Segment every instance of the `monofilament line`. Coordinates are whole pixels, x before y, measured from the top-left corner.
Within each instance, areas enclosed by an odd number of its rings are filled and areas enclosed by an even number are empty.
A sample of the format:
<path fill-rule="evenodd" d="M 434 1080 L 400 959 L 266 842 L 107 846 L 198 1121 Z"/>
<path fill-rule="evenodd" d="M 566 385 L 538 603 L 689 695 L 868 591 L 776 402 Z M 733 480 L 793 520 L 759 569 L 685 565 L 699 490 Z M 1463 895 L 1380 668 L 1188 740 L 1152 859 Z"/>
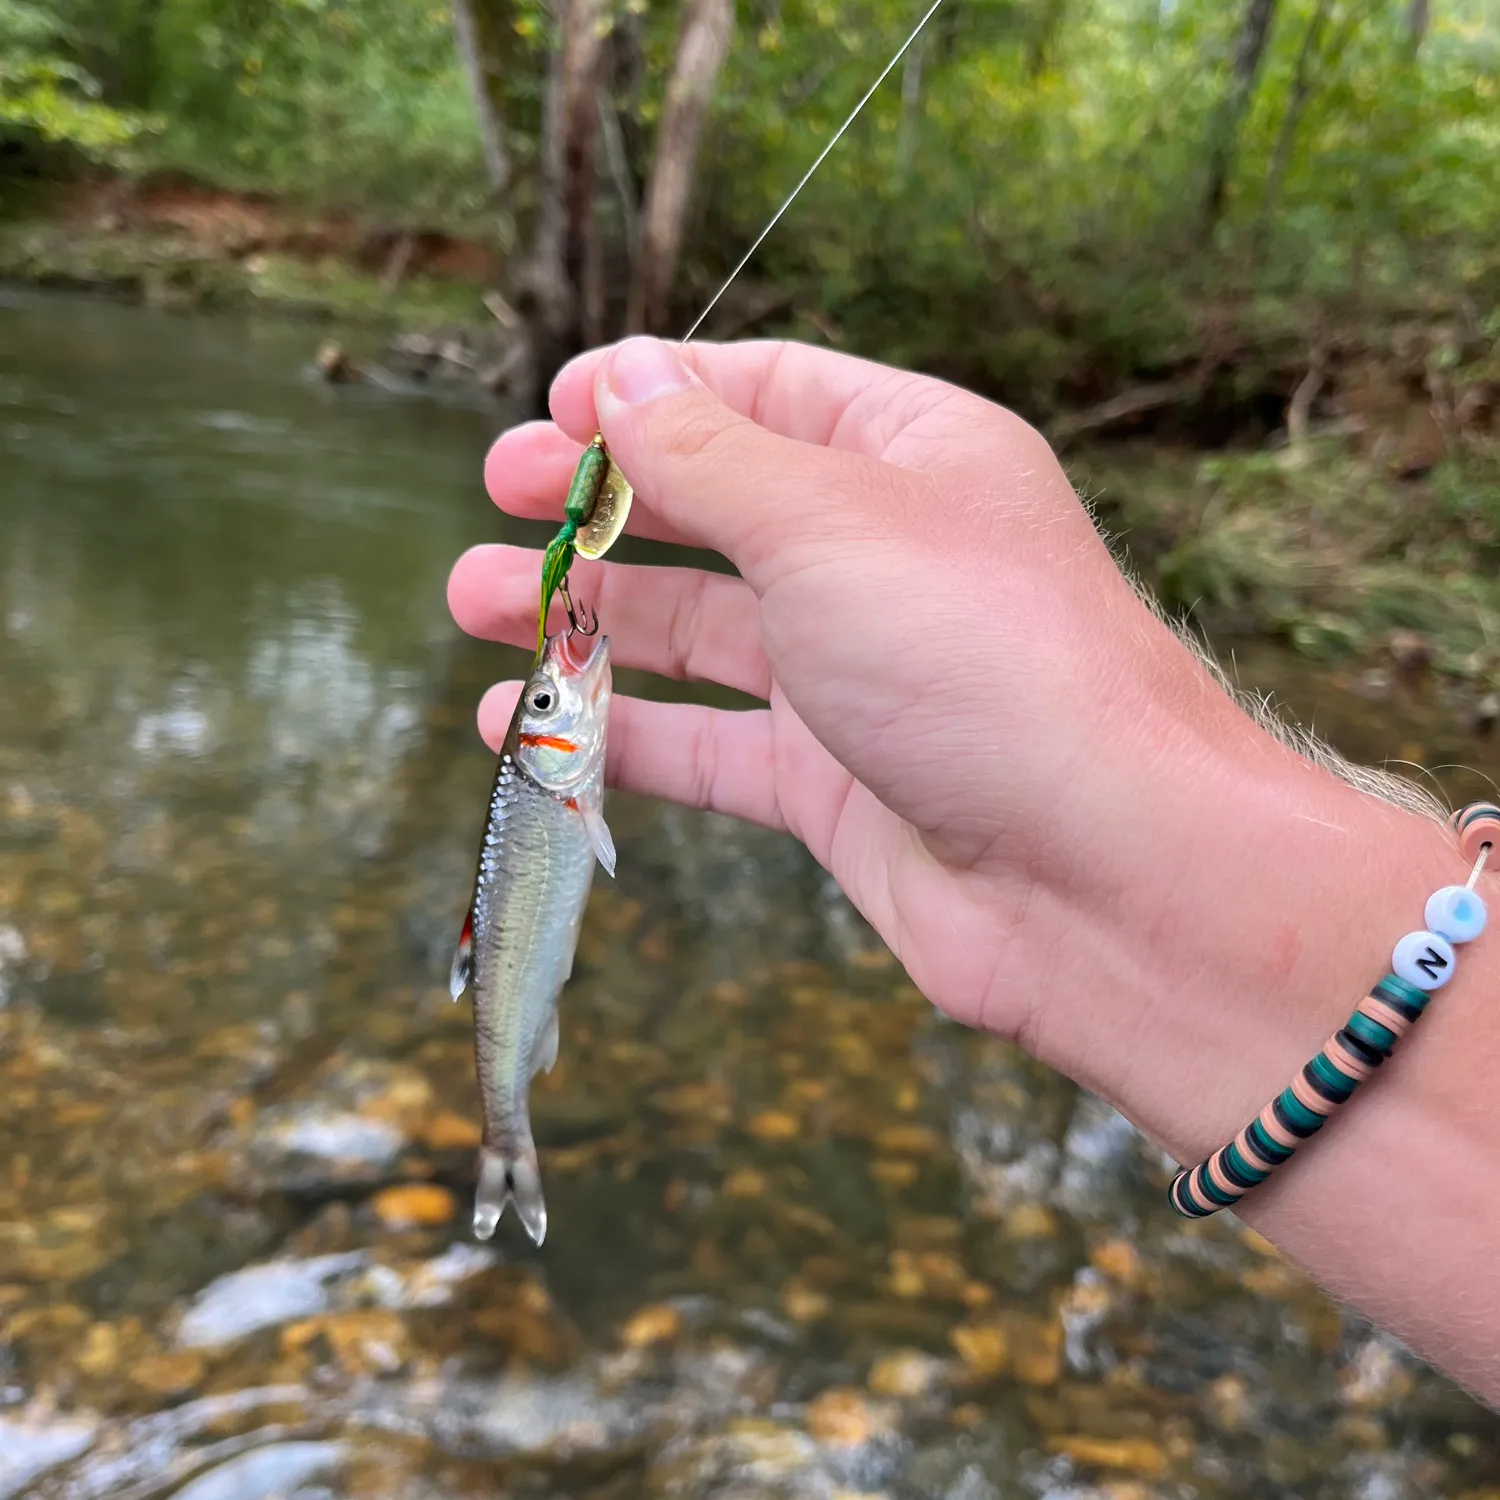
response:
<path fill-rule="evenodd" d="M 837 130 L 749 248 L 682 339 L 681 344 L 689 342 L 821 165 L 862 111 L 872 96 L 915 41 L 944 0 L 933 0 L 933 2 L 877 78 Z"/>

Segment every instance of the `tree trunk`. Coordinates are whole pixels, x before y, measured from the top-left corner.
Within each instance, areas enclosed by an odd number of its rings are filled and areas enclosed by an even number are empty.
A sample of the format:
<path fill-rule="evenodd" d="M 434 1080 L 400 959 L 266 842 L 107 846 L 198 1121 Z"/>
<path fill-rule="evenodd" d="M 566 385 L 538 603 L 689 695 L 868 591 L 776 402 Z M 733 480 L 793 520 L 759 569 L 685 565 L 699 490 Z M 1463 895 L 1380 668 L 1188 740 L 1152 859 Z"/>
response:
<path fill-rule="evenodd" d="M 1409 0 L 1406 28 L 1407 34 L 1407 48 L 1410 58 L 1415 59 L 1421 48 L 1428 32 L 1431 18 L 1431 0 Z"/>
<path fill-rule="evenodd" d="M 1057 38 L 1065 18 L 1068 0 L 1043 0 L 1041 15 L 1034 31 L 1027 64 L 1027 79 L 1032 82 L 1038 80 L 1050 65 Z"/>
<path fill-rule="evenodd" d="M 627 150 L 618 111 L 607 87 L 599 87 L 598 94 L 600 127 L 605 159 L 618 196 L 627 252 L 633 261 L 639 237 L 639 206 L 635 185 L 631 178 Z"/>
<path fill-rule="evenodd" d="M 1203 232 L 1211 233 L 1221 216 L 1233 167 L 1240 128 L 1250 105 L 1254 87 L 1268 45 L 1277 0 L 1248 0 L 1234 51 L 1229 87 L 1215 117 L 1209 144 L 1209 172 L 1203 210 Z"/>
<path fill-rule="evenodd" d="M 510 165 L 491 70 L 474 7 L 475 0 L 454 0 L 453 23 L 456 46 L 474 105 L 482 154 L 489 183 L 497 196 L 505 192 L 510 183 Z"/>
<path fill-rule="evenodd" d="M 543 123 L 541 193 L 529 282 L 534 301 L 533 334 L 537 375 L 546 377 L 580 349 L 602 338 L 602 304 L 594 207 L 598 111 L 596 94 L 601 48 L 599 29 L 600 0 L 566 0 L 559 43 L 551 61 Z"/>
<path fill-rule="evenodd" d="M 1313 63 L 1317 55 L 1331 0 L 1318 0 L 1298 53 L 1286 110 L 1279 130 L 1260 210 L 1255 236 L 1257 251 L 1263 246 L 1278 203 L 1284 178 L 1290 162 L 1296 134 L 1313 87 Z"/>
<path fill-rule="evenodd" d="M 697 150 L 713 86 L 728 51 L 734 20 L 732 0 L 687 0 L 674 71 L 668 85 L 644 209 L 627 308 L 627 326 L 632 331 L 661 328 L 666 316 L 669 296 L 682 245 Z"/>
<path fill-rule="evenodd" d="M 159 70 L 159 49 L 157 34 L 162 6 L 161 0 L 141 0 L 122 27 L 119 55 L 118 99 L 128 106 L 137 109 L 148 109 L 154 101 Z"/>

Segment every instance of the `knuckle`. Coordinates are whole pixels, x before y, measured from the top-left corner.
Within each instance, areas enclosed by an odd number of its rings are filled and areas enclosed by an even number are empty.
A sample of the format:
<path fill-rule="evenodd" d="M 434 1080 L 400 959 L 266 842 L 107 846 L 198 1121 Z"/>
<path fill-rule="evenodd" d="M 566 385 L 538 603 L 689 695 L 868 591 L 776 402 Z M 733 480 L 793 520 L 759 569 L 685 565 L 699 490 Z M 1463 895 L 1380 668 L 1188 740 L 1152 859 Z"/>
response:
<path fill-rule="evenodd" d="M 719 745 L 711 719 L 706 717 L 694 732 L 691 749 L 691 785 L 693 806 L 704 809 L 712 809 L 715 805 L 714 797 L 719 777 Z"/>
<path fill-rule="evenodd" d="M 685 577 L 682 586 L 672 601 L 666 630 L 667 662 L 670 674 L 680 679 L 695 676 L 692 669 L 696 645 L 704 610 L 704 596 L 709 580 L 702 573 Z"/>
<path fill-rule="evenodd" d="M 671 423 L 669 429 L 661 433 L 661 449 L 669 458 L 697 465 L 713 466 L 730 461 L 732 455 L 743 448 L 747 424 L 716 402 L 700 400 L 682 404 L 688 409 L 662 415 Z"/>

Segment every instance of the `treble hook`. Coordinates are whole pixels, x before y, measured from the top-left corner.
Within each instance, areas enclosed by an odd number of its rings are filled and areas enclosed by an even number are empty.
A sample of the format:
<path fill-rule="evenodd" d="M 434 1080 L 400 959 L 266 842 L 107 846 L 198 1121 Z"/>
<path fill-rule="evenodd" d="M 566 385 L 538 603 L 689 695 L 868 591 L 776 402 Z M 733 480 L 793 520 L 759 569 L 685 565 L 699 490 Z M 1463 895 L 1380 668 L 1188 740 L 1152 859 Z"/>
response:
<path fill-rule="evenodd" d="M 591 614 L 587 605 L 576 607 L 571 595 L 566 577 L 559 584 L 559 592 L 565 607 L 569 623 L 570 632 L 590 637 L 598 633 L 599 627 L 599 620 L 596 610 Z"/>

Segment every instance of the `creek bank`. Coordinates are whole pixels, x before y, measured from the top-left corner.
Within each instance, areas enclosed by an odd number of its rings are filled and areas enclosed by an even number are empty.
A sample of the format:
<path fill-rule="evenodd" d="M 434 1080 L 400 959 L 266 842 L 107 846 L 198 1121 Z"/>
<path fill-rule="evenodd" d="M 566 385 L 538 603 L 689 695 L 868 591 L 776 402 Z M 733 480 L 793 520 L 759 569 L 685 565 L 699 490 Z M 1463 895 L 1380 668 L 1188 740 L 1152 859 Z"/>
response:
<path fill-rule="evenodd" d="M 1191 622 L 1221 648 L 1228 642 L 1258 637 L 1283 642 L 1312 663 L 1340 668 L 1354 694 L 1379 704 L 1413 691 L 1434 696 L 1474 732 L 1488 734 L 1500 718 L 1500 635 L 1500 448 L 1488 441 L 1456 443 L 1426 473 L 1402 476 L 1381 455 L 1353 447 L 1344 435 L 1328 434 L 1241 451 L 1201 453 L 1144 442 L 1096 446 L 1068 457 L 1070 472 L 1121 560 L 1150 585 L 1169 611 Z"/>

